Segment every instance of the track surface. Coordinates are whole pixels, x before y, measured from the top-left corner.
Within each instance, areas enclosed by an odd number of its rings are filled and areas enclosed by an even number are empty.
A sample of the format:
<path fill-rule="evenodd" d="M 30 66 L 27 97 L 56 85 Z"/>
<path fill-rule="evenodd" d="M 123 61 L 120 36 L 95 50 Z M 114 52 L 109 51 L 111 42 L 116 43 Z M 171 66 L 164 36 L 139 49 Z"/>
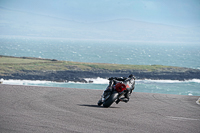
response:
<path fill-rule="evenodd" d="M 200 97 L 192 96 L 184 96 L 164 94 L 142 93 L 132 93 L 130 102 L 126 104 L 124 103 L 114 104 L 109 108 L 98 107 L 96 104 L 99 99 L 102 92 L 101 90 L 73 89 L 46 87 L 0 85 L 0 133 L 41 133 L 45 132 L 52 133 L 76 133 L 82 132 L 86 133 L 107 132 L 111 133 L 122 132 L 127 133 L 131 132 L 144 133 L 148 132 L 151 133 L 169 133 L 173 132 L 190 133 L 200 133 L 200 105 L 196 105 L 196 100 Z"/>

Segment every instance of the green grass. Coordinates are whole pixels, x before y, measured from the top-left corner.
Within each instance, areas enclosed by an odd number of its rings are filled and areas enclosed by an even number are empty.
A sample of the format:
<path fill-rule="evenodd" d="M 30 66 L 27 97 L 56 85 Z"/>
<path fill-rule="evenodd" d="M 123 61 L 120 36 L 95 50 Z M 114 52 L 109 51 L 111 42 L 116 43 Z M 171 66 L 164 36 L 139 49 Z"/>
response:
<path fill-rule="evenodd" d="M 61 61 L 55 61 L 47 59 L 29 58 L 21 57 L 23 58 L 9 57 L 4 56 L 0 58 L 0 75 L 5 75 L 11 73 L 22 72 L 27 70 L 30 71 L 56 71 L 75 70 L 79 70 L 83 71 L 99 69 L 106 70 L 114 71 L 119 70 L 126 70 L 145 71 L 165 71 L 169 69 L 176 69 L 179 67 L 174 67 L 158 65 L 133 65 L 117 64 L 97 63 L 87 63 L 81 62 Z"/>
<path fill-rule="evenodd" d="M 1 57 L 0 60 L 0 65 L 5 64 L 19 64 L 24 63 L 22 64 L 31 63 L 38 63 L 45 62 L 49 62 L 51 61 L 45 60 L 31 59 L 32 58 L 28 59 L 22 57 L 22 58 L 5 57 Z"/>

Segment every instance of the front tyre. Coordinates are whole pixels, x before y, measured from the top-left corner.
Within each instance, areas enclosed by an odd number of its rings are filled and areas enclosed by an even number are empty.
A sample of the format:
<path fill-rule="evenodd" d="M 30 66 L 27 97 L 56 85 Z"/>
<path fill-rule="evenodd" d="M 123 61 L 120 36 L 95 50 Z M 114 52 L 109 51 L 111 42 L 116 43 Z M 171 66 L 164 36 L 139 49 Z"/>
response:
<path fill-rule="evenodd" d="M 116 93 L 115 91 L 104 103 L 103 101 L 103 106 L 106 107 L 110 107 L 115 100 L 117 99 L 118 95 L 117 91 Z"/>

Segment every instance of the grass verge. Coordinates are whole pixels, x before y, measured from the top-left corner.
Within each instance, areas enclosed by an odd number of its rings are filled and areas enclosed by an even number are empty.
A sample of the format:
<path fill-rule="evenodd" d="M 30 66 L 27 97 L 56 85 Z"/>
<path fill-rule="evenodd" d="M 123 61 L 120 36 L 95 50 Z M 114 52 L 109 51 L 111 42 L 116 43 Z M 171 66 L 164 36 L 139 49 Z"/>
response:
<path fill-rule="evenodd" d="M 16 57 L 0 56 L 0 75 L 6 75 L 12 73 L 17 73 L 25 71 L 59 71 L 72 70 L 77 71 L 77 70 L 81 71 L 85 71 L 100 70 L 118 71 L 125 70 L 145 71 L 153 72 L 151 71 L 165 71 L 179 69 L 179 67 L 166 66 L 158 65 L 132 65 L 118 64 L 98 63 L 88 63 L 80 62 L 64 61 L 60 61 L 48 59 L 33 58 L 25 57 Z"/>

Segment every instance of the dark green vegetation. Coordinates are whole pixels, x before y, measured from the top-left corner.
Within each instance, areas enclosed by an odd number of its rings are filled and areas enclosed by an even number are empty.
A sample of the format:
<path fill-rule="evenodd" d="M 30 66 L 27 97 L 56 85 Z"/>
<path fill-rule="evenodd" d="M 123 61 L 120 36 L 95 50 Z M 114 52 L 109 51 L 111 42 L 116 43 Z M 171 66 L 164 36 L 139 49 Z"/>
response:
<path fill-rule="evenodd" d="M 43 80 L 48 80 L 63 81 L 67 80 L 78 81 L 84 78 L 91 78 L 100 77 L 105 78 L 113 76 L 126 76 L 132 73 L 139 79 L 147 78 L 154 79 L 176 79 L 180 80 L 196 78 L 200 78 L 200 71 L 195 69 L 186 68 L 170 66 L 154 65 L 131 65 L 119 64 L 97 63 L 88 63 L 80 62 L 64 61 L 60 61 L 53 59 L 46 59 L 26 57 L 20 57 L 0 56 L 0 78 L 9 79 L 20 79 Z"/>

